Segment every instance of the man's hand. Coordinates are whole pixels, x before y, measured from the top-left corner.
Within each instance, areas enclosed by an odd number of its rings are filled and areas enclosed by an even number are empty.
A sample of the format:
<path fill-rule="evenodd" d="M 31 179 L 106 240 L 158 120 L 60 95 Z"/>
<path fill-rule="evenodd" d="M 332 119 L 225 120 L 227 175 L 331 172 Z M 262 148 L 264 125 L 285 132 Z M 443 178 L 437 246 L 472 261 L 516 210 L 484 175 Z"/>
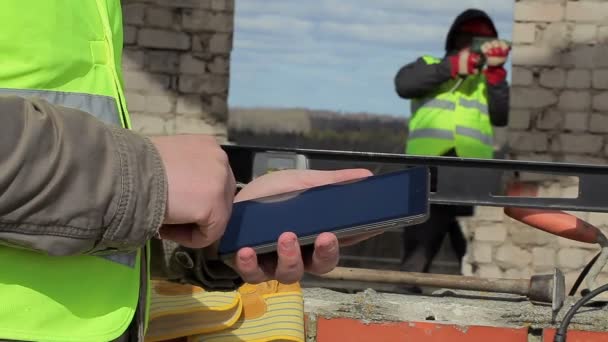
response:
<path fill-rule="evenodd" d="M 508 57 L 511 48 L 505 41 L 496 39 L 485 43 L 481 47 L 481 52 L 485 55 L 487 67 L 483 72 L 486 77 L 487 81 L 490 85 L 497 85 L 506 79 L 507 73 L 504 67 L 503 67 Z"/>
<path fill-rule="evenodd" d="M 448 57 L 450 62 L 451 68 L 451 74 L 454 79 L 457 76 L 465 76 L 478 74 L 479 72 L 481 57 L 479 54 L 472 52 L 469 48 L 465 48 L 455 55 Z"/>
<path fill-rule="evenodd" d="M 481 47 L 481 52 L 485 55 L 487 60 L 486 64 L 490 67 L 497 67 L 502 66 L 505 64 L 511 49 L 509 45 L 505 41 L 496 39 L 485 43 Z"/>
<path fill-rule="evenodd" d="M 339 244 L 335 235 L 331 233 L 323 233 L 318 236 L 314 245 L 314 250 L 308 255 L 302 255 L 296 234 L 287 231 L 281 235 L 278 241 L 277 258 L 267 259 L 258 258 L 254 250 L 250 248 L 244 248 L 239 251 L 234 262 L 237 271 L 243 278 L 244 282 L 257 283 L 271 279 L 275 279 L 286 284 L 299 281 L 305 271 L 315 274 L 323 274 L 329 272 L 339 263 Z M 339 182 L 347 181 L 369 176 L 372 172 L 362 169 L 350 169 L 352 170 L 328 171 L 302 170 L 288 170 L 275 172 L 259 177 L 243 188 L 235 198 L 236 202 L 247 200 Z M 372 233 L 340 241 L 343 246 L 353 244 L 367 239 L 380 233 Z"/>
<path fill-rule="evenodd" d="M 223 234 L 231 213 L 236 185 L 235 180 L 226 155 L 214 138 L 202 135 L 173 135 L 175 136 L 152 137 L 151 140 L 158 150 L 164 165 L 168 180 L 168 201 L 164 225 L 159 232 L 162 238 L 174 241 L 184 246 L 192 248 L 200 248 L 208 246 L 220 238 Z"/>

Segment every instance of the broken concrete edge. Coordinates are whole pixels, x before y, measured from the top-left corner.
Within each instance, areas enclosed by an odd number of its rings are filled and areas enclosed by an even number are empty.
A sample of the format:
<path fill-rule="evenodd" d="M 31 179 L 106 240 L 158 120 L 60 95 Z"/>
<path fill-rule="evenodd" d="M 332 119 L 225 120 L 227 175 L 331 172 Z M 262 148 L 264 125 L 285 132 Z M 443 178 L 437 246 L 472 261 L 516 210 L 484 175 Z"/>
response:
<path fill-rule="evenodd" d="M 304 288 L 304 307 L 309 320 L 309 334 L 313 330 L 314 321 L 320 317 L 327 319 L 338 318 L 345 318 L 357 320 L 367 324 L 434 321 L 432 323 L 445 324 L 465 327 L 474 326 L 482 326 L 512 328 L 526 327 L 532 329 L 557 328 L 563 317 L 578 297 L 568 297 L 556 317 L 556 321 L 552 323 L 552 313 L 550 305 L 533 304 L 523 297 L 490 293 L 445 290 L 439 291 L 432 295 L 406 295 L 379 293 L 370 289 L 354 294 L 348 294 L 321 288 Z M 603 302 L 599 307 L 586 306 L 575 315 L 569 327 L 570 330 L 608 332 L 608 306 Z"/>

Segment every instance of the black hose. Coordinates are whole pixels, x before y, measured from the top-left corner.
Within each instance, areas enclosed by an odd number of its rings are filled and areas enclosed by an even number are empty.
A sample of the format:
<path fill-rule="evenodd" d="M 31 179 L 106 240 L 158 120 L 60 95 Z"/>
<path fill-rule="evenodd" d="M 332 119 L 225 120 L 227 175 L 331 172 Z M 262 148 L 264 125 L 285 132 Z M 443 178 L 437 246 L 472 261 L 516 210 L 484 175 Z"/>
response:
<path fill-rule="evenodd" d="M 568 326 L 573 317 L 578 310 L 587 302 L 596 296 L 603 292 L 608 291 L 608 284 L 605 284 L 590 292 L 578 301 L 569 309 L 561 323 L 558 330 L 557 329 L 553 342 L 566 342 L 566 334 Z"/>
<path fill-rule="evenodd" d="M 593 266 L 601 253 L 600 251 L 593 259 L 592 258 L 589 262 L 581 272 L 572 287 L 569 293 L 569 296 L 575 296 L 578 289 L 583 280 L 587 275 L 592 266 Z"/>

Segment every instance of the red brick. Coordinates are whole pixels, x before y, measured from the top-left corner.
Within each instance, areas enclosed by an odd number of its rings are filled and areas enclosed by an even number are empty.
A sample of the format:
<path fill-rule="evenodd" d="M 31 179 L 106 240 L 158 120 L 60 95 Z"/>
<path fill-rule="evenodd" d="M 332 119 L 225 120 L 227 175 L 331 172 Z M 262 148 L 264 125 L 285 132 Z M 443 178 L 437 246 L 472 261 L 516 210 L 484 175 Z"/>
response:
<path fill-rule="evenodd" d="M 317 342 L 367 342 L 371 341 L 394 342 L 412 341 L 421 342 L 485 342 L 489 341 L 496 342 L 528 342 L 528 328 L 522 328 L 517 329 L 511 328 L 482 327 L 478 326 L 461 326 L 423 322 L 412 322 L 369 324 L 349 319 L 327 319 L 319 318 L 317 324 Z"/>
<path fill-rule="evenodd" d="M 608 332 L 592 332 L 584 331 L 568 330 L 567 337 L 567 342 L 603 342 L 608 341 Z M 552 342 L 555 334 L 555 329 L 543 329 L 543 342 Z"/>

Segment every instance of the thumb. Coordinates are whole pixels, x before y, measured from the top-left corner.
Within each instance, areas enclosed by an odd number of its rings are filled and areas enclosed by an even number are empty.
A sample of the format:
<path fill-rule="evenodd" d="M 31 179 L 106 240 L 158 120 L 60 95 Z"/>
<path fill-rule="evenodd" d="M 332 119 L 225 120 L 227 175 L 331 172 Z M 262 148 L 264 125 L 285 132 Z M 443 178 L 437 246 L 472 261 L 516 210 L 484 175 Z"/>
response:
<path fill-rule="evenodd" d="M 220 239 L 224 232 L 229 219 L 229 212 L 228 214 L 219 216 L 221 218 L 210 222 L 204 225 L 194 224 L 165 225 L 160 228 L 159 233 L 160 238 L 173 241 L 185 247 L 192 248 L 204 248 L 211 245 Z"/>

